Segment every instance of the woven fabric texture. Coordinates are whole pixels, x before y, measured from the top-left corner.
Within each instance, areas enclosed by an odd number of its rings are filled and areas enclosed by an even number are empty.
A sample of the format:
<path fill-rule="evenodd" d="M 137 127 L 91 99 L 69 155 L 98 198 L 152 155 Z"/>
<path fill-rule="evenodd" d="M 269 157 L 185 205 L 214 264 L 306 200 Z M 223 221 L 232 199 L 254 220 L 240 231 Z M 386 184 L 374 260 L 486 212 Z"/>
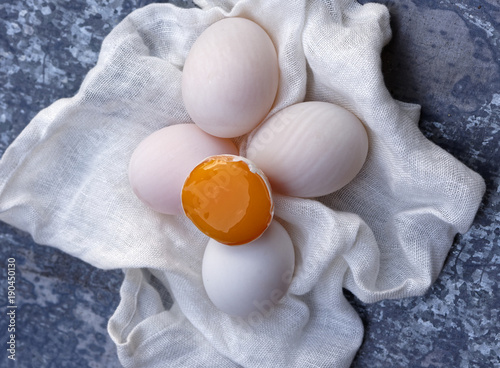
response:
<path fill-rule="evenodd" d="M 0 219 L 31 234 L 38 243 L 56 247 L 99 268 L 125 270 L 120 303 L 108 326 L 123 367 L 349 367 L 364 335 L 361 320 L 342 294 L 345 287 L 364 302 L 421 295 L 437 278 L 455 235 L 469 230 L 485 189 L 483 179 L 427 139 L 418 131 L 419 106 L 393 100 L 383 82 L 380 52 L 391 36 L 388 9 L 378 4 L 361 5 L 352 0 L 198 1 L 199 9 L 182 9 L 166 4 L 154 4 L 131 13 L 104 40 L 97 65 L 88 74 L 75 97 L 60 100 L 39 113 L 7 150 L 0 162 Z M 311 100 L 332 102 L 348 109 L 360 118 L 368 130 L 370 147 L 366 164 L 354 181 L 336 193 L 313 200 L 275 196 L 275 216 L 291 235 L 296 252 L 296 270 L 288 292 L 280 303 L 264 302 L 247 318 L 235 318 L 218 311 L 207 298 L 201 279 L 201 262 L 207 240 L 186 218 L 157 214 L 137 200 L 128 183 L 127 168 L 131 154 L 139 142 L 154 131 L 172 124 L 191 123 L 181 99 L 182 67 L 190 47 L 202 31 L 217 20 L 234 16 L 249 18 L 264 27 L 278 50 L 280 69 L 280 88 L 271 115 L 294 103 Z M 237 141 L 244 156 L 248 136 Z"/>

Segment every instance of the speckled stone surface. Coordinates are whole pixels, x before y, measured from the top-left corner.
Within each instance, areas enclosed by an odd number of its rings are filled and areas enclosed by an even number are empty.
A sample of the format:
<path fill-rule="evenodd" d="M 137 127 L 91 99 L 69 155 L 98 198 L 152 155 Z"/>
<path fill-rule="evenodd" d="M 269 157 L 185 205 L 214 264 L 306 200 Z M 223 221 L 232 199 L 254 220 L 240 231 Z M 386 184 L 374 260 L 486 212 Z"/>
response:
<path fill-rule="evenodd" d="M 457 237 L 439 278 L 427 294 L 422 297 L 382 302 L 367 306 L 354 302 L 365 324 L 365 341 L 354 362 L 353 367 L 440 367 L 447 368 L 500 367 L 500 179 L 500 3 L 496 0 L 479 1 L 451 0 L 405 0 L 401 1 L 375 1 L 388 5 L 392 18 L 393 40 L 383 52 L 383 68 L 387 86 L 396 99 L 420 104 L 422 108 L 420 127 L 427 137 L 484 177 L 488 189 L 472 228 L 466 235 Z"/>
<path fill-rule="evenodd" d="M 366 305 L 348 296 L 363 320 L 366 329 L 364 342 L 352 367 L 442 367 L 447 368 L 500 367 L 500 298 L 499 293 L 500 267 L 500 5 L 497 0 L 411 0 L 389 1 L 378 0 L 389 7 L 392 18 L 393 40 L 384 50 L 382 57 L 387 86 L 396 99 L 422 105 L 421 129 L 426 136 L 483 176 L 487 184 L 487 192 L 472 228 L 467 234 L 457 237 L 439 278 L 425 296 Z M 35 244 L 27 234 L 0 223 L 0 260 L 2 264 L 0 283 L 0 341 L 6 346 L 8 321 L 5 317 L 7 298 L 7 258 L 16 258 L 16 330 L 17 334 L 16 362 L 8 361 L 6 348 L 0 349 L 0 367 L 120 367 L 113 344 L 106 332 L 107 321 L 119 302 L 119 289 L 122 279 L 122 271 L 101 271 L 55 249 Z M 77 1 L 65 0 L 0 1 L 0 155 L 37 112 L 58 99 L 74 95 L 87 72 L 96 62 L 102 40 L 120 20 L 135 9 L 153 2 L 136 0 Z M 192 2 L 171 1 L 180 6 L 192 6 Z"/>

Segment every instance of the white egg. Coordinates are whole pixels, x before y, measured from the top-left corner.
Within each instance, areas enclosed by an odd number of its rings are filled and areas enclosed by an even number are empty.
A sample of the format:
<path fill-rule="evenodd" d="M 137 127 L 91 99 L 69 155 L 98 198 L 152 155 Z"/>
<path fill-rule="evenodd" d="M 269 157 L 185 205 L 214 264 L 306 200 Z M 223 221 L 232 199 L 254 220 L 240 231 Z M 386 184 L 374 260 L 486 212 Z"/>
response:
<path fill-rule="evenodd" d="M 134 193 L 147 205 L 157 212 L 175 215 L 183 213 L 181 202 L 181 195 L 182 187 L 186 178 L 194 167 L 206 157 L 219 154 L 238 154 L 238 149 L 231 140 L 211 136 L 200 129 L 194 124 L 177 124 L 159 130 L 146 137 L 138 146 L 132 154 L 129 165 L 129 180 Z"/>
<path fill-rule="evenodd" d="M 224 312 L 234 316 L 249 317 L 251 313 L 255 313 L 266 316 L 277 306 L 280 300 L 286 293 L 294 271 L 295 257 L 293 244 L 286 230 L 274 219 L 271 224 L 261 237 L 251 243 L 235 246 L 230 246 L 219 243 L 212 239 L 208 243 L 203 257 L 202 274 L 205 289 L 210 299 L 217 308 Z"/>
<path fill-rule="evenodd" d="M 250 139 L 247 148 L 247 157 L 255 163 L 267 176 L 274 191 L 287 195 L 301 197 L 315 197 L 325 195 L 340 189 L 351 181 L 361 169 L 366 159 L 368 150 L 368 136 L 363 124 L 354 114 L 339 106 L 324 102 L 305 102 L 289 106 L 275 114 L 259 127 Z"/>
<path fill-rule="evenodd" d="M 182 94 L 185 107 L 193 121 L 202 129 L 212 135 L 228 138 L 240 136 L 249 132 L 265 118 L 272 106 L 277 92 L 279 76 L 277 53 L 269 36 L 258 24 L 243 18 L 226 18 L 213 24 L 202 33 L 193 45 L 185 62 L 182 78 Z"/>

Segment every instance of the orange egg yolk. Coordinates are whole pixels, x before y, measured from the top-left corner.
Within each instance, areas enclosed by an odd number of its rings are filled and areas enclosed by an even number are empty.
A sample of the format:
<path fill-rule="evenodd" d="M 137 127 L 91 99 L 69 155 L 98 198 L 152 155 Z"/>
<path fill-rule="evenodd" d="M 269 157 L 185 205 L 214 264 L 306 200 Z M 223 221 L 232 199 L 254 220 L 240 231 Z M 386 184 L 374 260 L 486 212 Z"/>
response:
<path fill-rule="evenodd" d="M 268 228 L 273 216 L 274 208 L 269 185 L 263 173 L 259 170 L 251 169 L 252 164 L 242 157 L 229 155 L 216 155 L 208 158 L 194 168 L 185 181 L 182 191 L 182 206 L 187 217 L 205 234 L 218 242 L 229 245 L 238 245 L 248 243 L 258 238 Z"/>

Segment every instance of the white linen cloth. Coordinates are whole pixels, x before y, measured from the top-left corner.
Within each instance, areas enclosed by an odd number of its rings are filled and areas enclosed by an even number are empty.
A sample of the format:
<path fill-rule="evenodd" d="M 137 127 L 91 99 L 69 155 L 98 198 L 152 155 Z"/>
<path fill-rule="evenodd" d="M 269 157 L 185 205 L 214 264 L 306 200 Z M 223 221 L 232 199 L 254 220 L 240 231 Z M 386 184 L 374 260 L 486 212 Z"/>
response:
<path fill-rule="evenodd" d="M 361 5 L 352 0 L 256 0 L 225 0 L 211 2 L 197 1 L 201 9 L 182 9 L 166 4 L 151 5 L 133 12 L 105 38 L 97 65 L 88 74 L 76 96 L 60 100 L 39 113 L 6 151 L 0 162 L 0 219 L 32 234 L 36 242 L 56 247 L 97 267 L 106 269 L 125 268 L 125 278 L 121 291 L 121 301 L 108 326 L 123 367 L 349 367 L 363 337 L 363 323 L 343 295 L 344 287 L 366 302 L 419 295 L 425 292 L 437 277 L 456 233 L 465 233 L 471 225 L 485 189 L 483 179 L 427 139 L 418 130 L 419 106 L 395 101 L 385 87 L 381 70 L 380 50 L 390 40 L 389 12 L 380 4 Z M 277 306 L 266 304 L 247 319 L 231 317 L 217 310 L 209 301 L 201 281 L 201 260 L 207 240 L 186 218 L 156 214 L 134 196 L 127 180 L 127 166 L 132 152 L 143 138 L 166 125 L 190 122 L 181 100 L 180 84 L 184 60 L 195 39 L 209 24 L 228 16 L 246 17 L 261 25 L 271 37 L 279 53 L 280 83 L 277 101 L 270 115 L 285 107 L 309 99 L 339 104 L 356 114 L 368 129 L 370 148 L 367 161 L 359 176 L 342 190 L 316 200 L 276 196 L 276 217 L 293 238 L 296 255 L 296 270 L 288 293 Z M 170 292 L 175 303 L 168 309 L 165 290 Z M 238 140 L 244 154 L 246 139 Z"/>

